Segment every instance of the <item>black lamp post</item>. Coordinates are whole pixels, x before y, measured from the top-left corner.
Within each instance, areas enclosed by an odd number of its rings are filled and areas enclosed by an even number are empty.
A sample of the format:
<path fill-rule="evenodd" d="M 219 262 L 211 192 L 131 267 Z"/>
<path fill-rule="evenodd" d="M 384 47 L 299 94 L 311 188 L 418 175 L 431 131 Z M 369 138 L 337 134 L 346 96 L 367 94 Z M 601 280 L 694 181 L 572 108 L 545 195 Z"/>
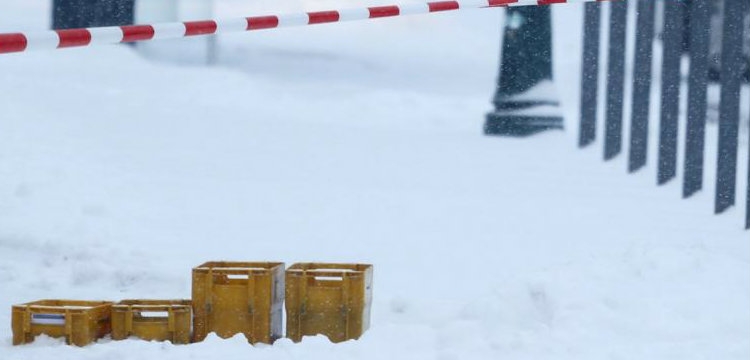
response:
<path fill-rule="evenodd" d="M 65 29 L 104 26 L 112 26 L 129 25 L 133 23 L 134 19 L 134 4 L 135 0 L 53 0 L 53 10 L 52 29 Z"/>
<path fill-rule="evenodd" d="M 487 114 L 484 130 L 486 135 L 526 136 L 550 129 L 563 129 L 563 119 L 559 110 L 559 103 L 552 81 L 551 17 L 548 5 L 507 8 L 499 78 L 494 99 L 495 111 Z"/>

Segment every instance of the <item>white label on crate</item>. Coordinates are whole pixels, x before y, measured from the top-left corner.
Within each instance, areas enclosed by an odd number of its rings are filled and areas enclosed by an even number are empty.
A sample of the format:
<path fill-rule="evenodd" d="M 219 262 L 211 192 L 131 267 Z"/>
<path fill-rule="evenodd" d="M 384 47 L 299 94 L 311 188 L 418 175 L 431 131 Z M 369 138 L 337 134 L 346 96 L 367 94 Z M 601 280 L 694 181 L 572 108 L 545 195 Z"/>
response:
<path fill-rule="evenodd" d="M 32 314 L 32 318 L 31 320 L 32 324 L 47 325 L 65 325 L 65 315 L 61 314 Z"/>

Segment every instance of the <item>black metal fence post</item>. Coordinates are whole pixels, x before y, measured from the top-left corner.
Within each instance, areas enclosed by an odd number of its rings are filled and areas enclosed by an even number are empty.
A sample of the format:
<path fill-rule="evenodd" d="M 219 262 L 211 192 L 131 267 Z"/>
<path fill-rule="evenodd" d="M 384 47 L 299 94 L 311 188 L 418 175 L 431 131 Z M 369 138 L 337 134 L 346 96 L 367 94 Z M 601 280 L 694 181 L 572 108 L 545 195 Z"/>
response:
<path fill-rule="evenodd" d="M 683 46 L 683 4 L 681 0 L 669 0 L 664 2 L 664 28 L 662 36 L 663 50 L 661 96 L 660 131 L 658 155 L 658 175 L 657 182 L 661 185 L 673 179 L 676 175 L 678 122 L 679 116 L 679 100 L 681 80 L 680 75 L 680 69 Z"/>
<path fill-rule="evenodd" d="M 608 160 L 613 158 L 621 152 L 622 144 L 623 99 L 624 87 L 624 73 L 627 15 L 628 2 L 623 0 L 610 3 L 610 30 L 609 35 L 608 66 L 606 104 L 604 158 Z"/>
<path fill-rule="evenodd" d="M 646 166 L 648 141 L 648 131 L 652 69 L 654 26 L 654 0 L 638 0 L 636 32 L 635 57 L 633 76 L 633 84 L 629 155 L 628 172 L 634 172 Z"/>
<path fill-rule="evenodd" d="M 715 213 L 721 213 L 735 204 L 739 119 L 741 72 L 743 68 L 742 45 L 744 7 L 747 0 L 725 0 L 724 11 L 720 78 L 721 82 L 721 90 L 719 122 L 719 140 L 716 193 L 715 198 Z"/>
<path fill-rule="evenodd" d="M 703 180 L 704 149 L 707 100 L 707 92 L 709 57 L 710 12 L 712 4 L 707 1 L 700 0 L 690 3 L 690 69 L 688 83 L 688 101 L 686 139 L 685 157 L 683 181 L 683 197 L 690 197 L 702 188 Z"/>
<path fill-rule="evenodd" d="M 599 59 L 600 37 L 600 24 L 601 20 L 600 11 L 600 4 L 595 2 L 590 2 L 585 4 L 583 39 L 582 77 L 581 92 L 581 114 L 579 134 L 579 146 L 584 147 L 590 144 L 595 140 L 596 134 L 596 130 L 598 99 Z"/>

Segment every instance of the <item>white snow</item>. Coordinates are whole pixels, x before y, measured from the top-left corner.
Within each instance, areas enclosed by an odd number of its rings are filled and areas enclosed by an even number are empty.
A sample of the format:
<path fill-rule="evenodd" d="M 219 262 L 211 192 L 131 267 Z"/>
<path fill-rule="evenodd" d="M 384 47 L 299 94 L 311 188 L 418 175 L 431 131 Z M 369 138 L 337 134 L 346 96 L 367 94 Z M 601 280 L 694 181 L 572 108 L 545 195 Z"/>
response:
<path fill-rule="evenodd" d="M 679 180 L 661 188 L 655 187 L 655 146 L 650 147 L 648 170 L 626 176 L 624 156 L 604 164 L 600 143 L 585 150 L 576 150 L 582 6 L 576 4 L 553 6 L 555 75 L 567 129 L 524 139 L 485 137 L 480 132 L 495 87 L 502 9 L 490 9 L 229 35 L 219 38 L 219 67 L 192 66 L 190 45 L 179 44 L 178 62 L 148 62 L 127 45 L 0 56 L 0 356 L 2 360 L 271 359 L 747 359 L 750 353 L 750 238 L 742 228 L 744 204 L 719 217 L 711 215 L 717 129 L 708 126 L 706 189 L 692 200 L 681 200 Z M 333 345 L 322 336 L 306 338 L 300 345 L 281 339 L 273 345 L 249 346 L 241 336 L 226 341 L 211 335 L 205 342 L 186 346 L 130 340 L 115 342 L 107 339 L 81 349 L 44 336 L 27 346 L 11 347 L 10 305 L 48 298 L 105 300 L 190 297 L 191 268 L 210 260 L 353 262 L 374 263 L 374 293 L 371 328 L 360 340 Z M 388 1 L 272 1 L 220 0 L 215 12 L 223 17 L 384 4 Z M 0 31 L 43 29 L 49 20 L 49 0 L 5 0 L 0 3 Z M 741 140 L 738 203 L 744 203 L 748 145 L 746 131 Z"/>

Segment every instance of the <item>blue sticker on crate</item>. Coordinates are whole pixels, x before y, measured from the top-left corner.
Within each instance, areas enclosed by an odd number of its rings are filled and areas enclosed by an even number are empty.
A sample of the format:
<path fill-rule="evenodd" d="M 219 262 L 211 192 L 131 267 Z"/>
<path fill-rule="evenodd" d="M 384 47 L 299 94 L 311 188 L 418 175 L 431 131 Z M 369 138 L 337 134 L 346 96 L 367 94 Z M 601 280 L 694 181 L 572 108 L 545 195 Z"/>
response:
<path fill-rule="evenodd" d="M 49 325 L 65 325 L 65 315 L 61 314 L 32 314 L 32 318 L 31 320 L 32 324 Z"/>

